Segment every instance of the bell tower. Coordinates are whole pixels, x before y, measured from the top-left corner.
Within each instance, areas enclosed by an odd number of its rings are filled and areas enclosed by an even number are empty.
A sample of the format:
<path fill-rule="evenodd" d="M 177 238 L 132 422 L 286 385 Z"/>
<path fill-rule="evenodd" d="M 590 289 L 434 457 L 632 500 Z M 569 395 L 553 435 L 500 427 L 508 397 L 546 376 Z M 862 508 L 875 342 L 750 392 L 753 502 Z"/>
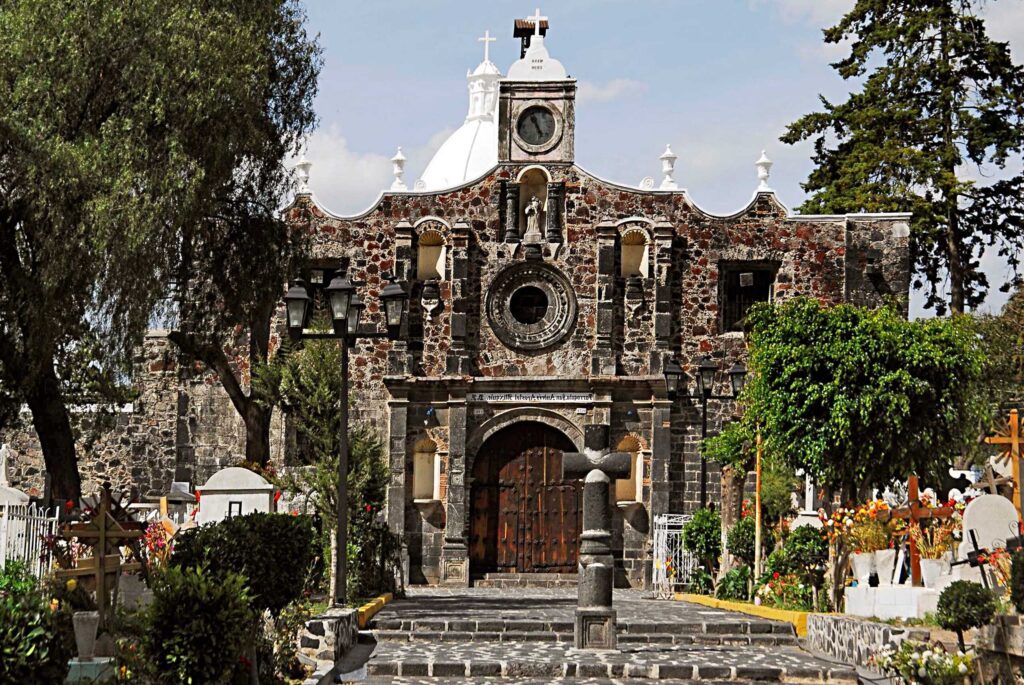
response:
<path fill-rule="evenodd" d="M 562 64 L 551 57 L 545 45 L 545 31 L 548 20 L 537 11 L 534 16 L 516 22 L 517 35 L 521 35 L 524 26 L 529 25 L 533 31 L 523 57 L 511 66 L 507 77 L 500 82 L 499 122 L 499 162 L 511 163 L 571 164 L 574 160 L 574 136 L 576 81 L 570 78 Z"/>

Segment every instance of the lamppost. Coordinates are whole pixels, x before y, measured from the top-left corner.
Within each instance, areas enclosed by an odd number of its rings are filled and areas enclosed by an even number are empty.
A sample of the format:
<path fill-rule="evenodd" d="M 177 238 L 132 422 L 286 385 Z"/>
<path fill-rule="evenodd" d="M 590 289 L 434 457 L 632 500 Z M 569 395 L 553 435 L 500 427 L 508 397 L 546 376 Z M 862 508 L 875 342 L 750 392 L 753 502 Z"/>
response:
<path fill-rule="evenodd" d="M 747 370 L 745 366 L 738 362 L 725 372 L 729 376 L 732 395 L 713 395 L 713 387 L 716 376 L 719 372 L 719 367 L 709 356 L 704 356 L 697 365 L 697 395 L 680 394 L 679 390 L 684 374 L 683 370 L 676 360 L 670 358 L 665 362 L 664 373 L 669 396 L 674 398 L 699 399 L 701 403 L 701 414 L 702 420 L 701 441 L 700 505 L 703 509 L 707 504 L 707 461 L 703 451 L 703 442 L 707 437 L 707 409 L 709 400 L 727 400 L 736 399 L 740 394 L 745 384 Z"/>
<path fill-rule="evenodd" d="M 357 293 L 355 285 L 340 271 L 325 289 L 331 313 L 333 332 L 307 331 L 305 327 L 310 317 L 312 300 L 308 294 L 305 282 L 297 278 L 285 296 L 287 324 L 292 340 L 319 339 L 338 339 L 341 352 L 341 384 L 340 410 L 341 426 L 339 440 L 338 480 L 336 498 L 336 545 L 334 606 L 344 606 L 346 602 L 347 568 L 347 516 L 348 504 L 347 481 L 349 454 L 348 428 L 348 350 L 360 338 L 397 338 L 400 332 L 409 296 L 404 287 L 391 278 L 379 295 L 384 305 L 387 332 L 359 330 L 359 319 L 365 305 Z"/>

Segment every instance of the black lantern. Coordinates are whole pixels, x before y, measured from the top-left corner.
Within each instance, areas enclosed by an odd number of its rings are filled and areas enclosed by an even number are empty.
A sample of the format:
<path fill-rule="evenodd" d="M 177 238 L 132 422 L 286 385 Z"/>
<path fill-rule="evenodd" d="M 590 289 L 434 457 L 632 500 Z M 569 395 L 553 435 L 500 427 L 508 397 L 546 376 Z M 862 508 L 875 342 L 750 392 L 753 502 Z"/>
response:
<path fill-rule="evenodd" d="M 287 322 L 289 329 L 296 331 L 301 331 L 305 324 L 310 302 L 310 298 L 305 287 L 305 282 L 301 279 L 296 279 L 293 284 L 289 289 L 285 297 L 286 306 Z"/>
<path fill-rule="evenodd" d="M 730 368 L 729 373 L 734 398 L 735 397 L 739 397 L 745 385 L 747 370 L 745 366 L 741 363 L 737 362 L 734 366 Z"/>
<path fill-rule="evenodd" d="M 380 297 L 385 306 L 386 320 L 387 325 L 392 328 L 396 328 L 401 325 L 406 303 L 408 299 L 408 295 L 403 287 L 396 282 L 393 277 L 388 277 L 389 283 L 381 292 Z"/>
<path fill-rule="evenodd" d="M 717 367 L 710 357 L 704 356 L 700 361 L 697 370 L 698 392 L 704 395 L 711 395 L 714 382 L 714 378 L 717 371 Z"/>
<path fill-rule="evenodd" d="M 346 332 L 349 337 L 355 337 L 359 327 L 360 316 L 365 306 L 363 300 L 356 293 L 350 301 L 348 315 L 346 322 Z"/>
<path fill-rule="evenodd" d="M 329 285 L 326 289 L 329 299 L 329 303 L 333 320 L 337 323 L 343 322 L 348 318 L 350 306 L 355 289 L 353 285 L 345 275 L 340 273 L 334 277 Z"/>
<path fill-rule="evenodd" d="M 678 392 L 681 381 L 684 374 L 683 370 L 675 359 L 670 358 L 665 361 L 664 374 L 666 382 L 666 386 L 669 396 L 674 396 Z"/>

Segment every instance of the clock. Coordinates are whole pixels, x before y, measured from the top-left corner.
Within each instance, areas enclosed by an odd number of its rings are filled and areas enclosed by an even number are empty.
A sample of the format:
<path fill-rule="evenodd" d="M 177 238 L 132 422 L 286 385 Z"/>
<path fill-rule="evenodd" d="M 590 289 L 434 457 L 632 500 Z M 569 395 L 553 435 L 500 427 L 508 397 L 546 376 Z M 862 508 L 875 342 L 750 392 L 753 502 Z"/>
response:
<path fill-rule="evenodd" d="M 519 138 L 528 145 L 539 146 L 550 141 L 556 132 L 557 124 L 554 114 L 548 108 L 540 106 L 530 106 L 520 114 L 516 128 Z"/>

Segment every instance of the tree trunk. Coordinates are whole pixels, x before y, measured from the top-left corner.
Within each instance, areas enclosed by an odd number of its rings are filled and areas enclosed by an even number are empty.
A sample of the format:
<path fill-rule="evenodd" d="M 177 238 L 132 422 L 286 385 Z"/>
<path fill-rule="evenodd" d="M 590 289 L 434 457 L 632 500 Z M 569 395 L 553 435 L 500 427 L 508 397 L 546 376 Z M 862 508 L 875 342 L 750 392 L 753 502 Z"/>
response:
<path fill-rule="evenodd" d="M 962 314 L 965 310 L 965 289 L 966 271 L 957 236 L 959 229 L 957 202 L 956 195 L 950 200 L 952 205 L 949 210 L 946 237 L 946 246 L 950 285 L 950 307 L 953 314 Z"/>
<path fill-rule="evenodd" d="M 77 505 L 81 497 L 81 479 L 78 471 L 74 435 L 67 410 L 62 397 L 58 380 L 52 368 L 48 368 L 26 394 L 26 400 L 32 415 L 33 425 L 40 442 L 46 470 L 50 477 L 52 498 L 60 504 L 69 499 Z"/>
<path fill-rule="evenodd" d="M 246 427 L 246 460 L 264 466 L 270 462 L 270 427 L 272 410 L 260 405 L 251 397 L 251 393 L 242 416 Z"/>
<path fill-rule="evenodd" d="M 728 549 L 727 544 L 728 533 L 741 517 L 744 489 L 747 473 L 730 465 L 722 465 L 721 470 L 721 491 L 722 495 L 721 510 L 722 565 L 720 571 L 720 576 L 736 565 L 736 560 Z"/>

